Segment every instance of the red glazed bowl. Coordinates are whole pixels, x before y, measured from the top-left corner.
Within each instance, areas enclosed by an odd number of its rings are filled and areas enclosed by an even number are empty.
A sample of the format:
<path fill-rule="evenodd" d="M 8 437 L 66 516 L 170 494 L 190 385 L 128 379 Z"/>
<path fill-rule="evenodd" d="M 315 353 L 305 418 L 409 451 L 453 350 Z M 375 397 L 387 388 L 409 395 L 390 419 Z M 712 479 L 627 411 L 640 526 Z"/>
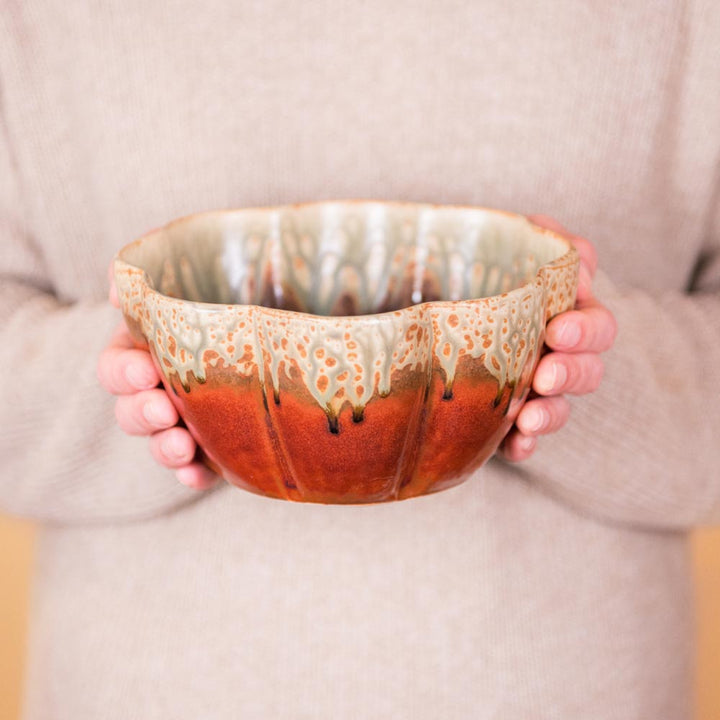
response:
<path fill-rule="evenodd" d="M 546 321 L 575 304 L 579 257 L 569 241 L 521 216 L 478 208 L 373 202 L 333 202 L 209 213 L 180 219 L 122 248 L 114 263 L 115 276 L 124 317 L 137 343 L 148 346 L 168 392 L 211 468 L 238 487 L 273 497 L 323 503 L 365 503 L 401 499 L 441 490 L 462 482 L 495 452 L 526 398 L 543 343 Z"/>

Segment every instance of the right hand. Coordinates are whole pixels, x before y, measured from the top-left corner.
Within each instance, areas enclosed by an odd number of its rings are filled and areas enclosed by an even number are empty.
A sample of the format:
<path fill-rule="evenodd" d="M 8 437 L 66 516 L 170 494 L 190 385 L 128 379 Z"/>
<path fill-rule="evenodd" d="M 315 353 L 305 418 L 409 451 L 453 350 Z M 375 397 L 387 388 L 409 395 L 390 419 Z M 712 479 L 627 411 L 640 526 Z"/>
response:
<path fill-rule="evenodd" d="M 177 411 L 160 383 L 160 377 L 148 351 L 136 347 L 124 322 L 115 332 L 110 342 L 101 354 L 97 368 L 98 378 L 104 389 L 117 397 L 115 412 L 117 421 L 122 430 L 129 435 L 149 437 L 151 454 L 159 464 L 175 470 L 178 480 L 183 484 L 194 489 L 203 490 L 213 487 L 218 481 L 217 475 L 196 459 L 198 452 L 197 445 L 187 429 L 178 426 L 179 418 Z M 110 301 L 118 308 L 117 293 L 111 276 Z"/>

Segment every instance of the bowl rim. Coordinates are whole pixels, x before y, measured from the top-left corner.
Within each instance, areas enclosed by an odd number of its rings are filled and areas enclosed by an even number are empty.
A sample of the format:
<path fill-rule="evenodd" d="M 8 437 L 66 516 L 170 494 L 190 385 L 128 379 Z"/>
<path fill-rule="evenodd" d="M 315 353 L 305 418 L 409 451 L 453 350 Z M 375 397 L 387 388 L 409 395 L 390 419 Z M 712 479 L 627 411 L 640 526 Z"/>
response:
<path fill-rule="evenodd" d="M 456 306 L 465 304 L 501 302 L 510 296 L 528 291 L 542 279 L 544 273 L 551 269 L 561 269 L 580 262 L 580 255 L 572 241 L 564 235 L 534 222 L 525 214 L 477 205 L 367 199 L 331 199 L 273 205 L 204 210 L 181 216 L 148 231 L 120 248 L 113 258 L 113 274 L 116 279 L 120 272 L 140 275 L 144 286 L 144 295 L 154 295 L 166 302 L 177 303 L 201 313 L 219 312 L 239 308 L 256 308 L 264 312 L 284 316 L 306 318 L 317 321 L 327 320 L 348 321 L 381 321 L 415 308 Z M 123 259 L 122 255 L 133 248 L 174 227 L 200 219 L 246 213 L 278 212 L 312 207 L 333 206 L 366 206 L 379 205 L 389 207 L 440 210 L 477 211 L 525 222 L 537 233 L 550 236 L 564 245 L 567 251 L 554 260 L 539 266 L 532 280 L 503 293 L 459 300 L 433 300 L 416 303 L 380 313 L 367 313 L 351 315 L 324 315 L 295 310 L 269 307 L 252 303 L 219 303 L 191 300 L 164 294 L 156 289 L 146 270 Z"/>

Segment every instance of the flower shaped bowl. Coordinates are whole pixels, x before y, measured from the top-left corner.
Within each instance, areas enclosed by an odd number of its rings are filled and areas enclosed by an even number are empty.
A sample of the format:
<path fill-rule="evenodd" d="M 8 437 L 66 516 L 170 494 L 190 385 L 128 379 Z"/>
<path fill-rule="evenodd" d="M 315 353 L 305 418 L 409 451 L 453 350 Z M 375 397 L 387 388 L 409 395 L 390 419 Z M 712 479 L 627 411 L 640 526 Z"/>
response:
<path fill-rule="evenodd" d="M 575 304 L 579 257 L 569 241 L 516 215 L 478 208 L 371 202 L 332 202 L 199 214 L 173 222 L 121 249 L 113 269 L 124 317 L 137 343 L 149 347 L 170 397 L 202 451 L 207 464 L 232 484 L 268 496 L 321 503 L 362 503 L 395 500 L 438 491 L 462 482 L 494 453 L 525 401 L 543 344 L 546 321 Z"/>

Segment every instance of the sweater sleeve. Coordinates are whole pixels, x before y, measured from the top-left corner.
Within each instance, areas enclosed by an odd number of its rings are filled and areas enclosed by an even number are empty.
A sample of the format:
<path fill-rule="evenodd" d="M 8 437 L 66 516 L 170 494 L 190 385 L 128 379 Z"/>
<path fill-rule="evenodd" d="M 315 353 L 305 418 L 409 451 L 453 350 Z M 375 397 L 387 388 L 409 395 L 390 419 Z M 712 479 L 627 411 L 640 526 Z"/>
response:
<path fill-rule="evenodd" d="M 720 522 L 720 215 L 718 211 L 706 252 L 699 258 L 697 280 L 691 293 L 669 292 L 657 297 L 640 291 L 621 291 L 601 272 L 596 281 L 596 292 L 618 319 L 619 332 L 615 347 L 605 356 L 606 370 L 602 386 L 592 395 L 571 399 L 573 407 L 570 421 L 562 431 L 541 439 L 537 453 L 518 469 L 532 483 L 590 515 L 632 525 L 662 529 L 681 529 Z"/>
<path fill-rule="evenodd" d="M 69 523 L 136 519 L 167 511 L 192 500 L 197 494 L 177 483 L 172 474 L 154 465 L 144 440 L 125 436 L 115 425 L 112 399 L 98 386 L 95 363 L 121 317 L 107 302 L 63 304 L 53 294 L 52 273 L 44 266 L 41 252 L 26 229 L 20 189 L 5 128 L 0 126 L 0 327 L 0 365 L 3 369 L 3 396 L 0 405 L 0 507 L 2 511 L 46 521 Z"/>

